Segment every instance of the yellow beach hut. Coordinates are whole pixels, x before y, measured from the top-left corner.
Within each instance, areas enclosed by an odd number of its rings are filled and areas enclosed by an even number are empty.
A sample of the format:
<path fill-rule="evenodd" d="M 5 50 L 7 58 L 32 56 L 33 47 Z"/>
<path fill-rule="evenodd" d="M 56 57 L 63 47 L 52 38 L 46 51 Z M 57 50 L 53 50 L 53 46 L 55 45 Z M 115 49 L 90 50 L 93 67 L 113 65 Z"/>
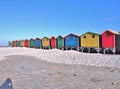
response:
<path fill-rule="evenodd" d="M 97 33 L 89 32 L 86 33 L 80 36 L 82 37 L 80 37 L 81 39 L 80 38 L 81 43 L 80 41 L 82 50 L 83 52 L 86 48 L 87 50 L 87 52 L 94 52 L 92 51 L 96 52 L 94 51 L 99 52 L 100 51 L 101 45 L 101 35 Z"/>
<path fill-rule="evenodd" d="M 24 40 L 21 40 L 20 42 L 20 46 L 23 47 L 24 47 Z"/>
<path fill-rule="evenodd" d="M 43 39 L 42 37 L 42 48 L 45 49 L 49 49 L 50 47 L 50 41 L 48 37 L 44 37 Z"/>

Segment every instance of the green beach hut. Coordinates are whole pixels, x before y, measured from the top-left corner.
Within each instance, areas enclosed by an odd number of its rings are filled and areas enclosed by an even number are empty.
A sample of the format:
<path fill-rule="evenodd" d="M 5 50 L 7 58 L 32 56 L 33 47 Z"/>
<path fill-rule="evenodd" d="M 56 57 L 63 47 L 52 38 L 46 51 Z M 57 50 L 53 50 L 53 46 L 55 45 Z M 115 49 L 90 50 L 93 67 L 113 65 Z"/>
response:
<path fill-rule="evenodd" d="M 16 42 L 16 47 L 20 47 L 20 41 L 18 39 Z"/>
<path fill-rule="evenodd" d="M 64 39 L 60 34 L 57 38 L 57 48 L 60 49 L 62 48 L 63 50 L 64 46 Z"/>
<path fill-rule="evenodd" d="M 35 40 L 34 39 L 30 39 L 29 42 L 30 48 L 34 48 L 35 46 Z"/>

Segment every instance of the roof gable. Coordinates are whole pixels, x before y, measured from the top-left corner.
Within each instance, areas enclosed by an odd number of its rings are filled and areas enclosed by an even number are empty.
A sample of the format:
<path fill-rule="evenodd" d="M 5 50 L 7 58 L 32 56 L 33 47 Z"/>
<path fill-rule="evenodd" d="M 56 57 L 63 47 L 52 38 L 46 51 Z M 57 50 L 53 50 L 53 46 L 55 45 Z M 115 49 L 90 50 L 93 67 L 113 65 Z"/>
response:
<path fill-rule="evenodd" d="M 50 40 L 49 39 L 48 37 L 45 37 L 41 39 L 44 41 L 44 39 Z"/>
<path fill-rule="evenodd" d="M 44 39 L 50 39 L 47 37 L 43 37 L 45 38 L 41 38 Z"/>
<path fill-rule="evenodd" d="M 86 34 L 98 35 L 100 35 L 100 34 L 92 32 L 87 32 L 81 35 L 82 36 Z"/>
<path fill-rule="evenodd" d="M 42 40 L 40 38 L 36 38 L 35 40 Z"/>
<path fill-rule="evenodd" d="M 30 41 L 33 40 L 33 41 L 35 40 L 31 38 Z"/>
<path fill-rule="evenodd" d="M 56 39 L 56 37 L 52 36 L 51 39 Z"/>
<path fill-rule="evenodd" d="M 24 42 L 24 40 L 21 40 L 21 42 Z"/>
<path fill-rule="evenodd" d="M 30 41 L 27 39 L 25 39 L 25 41 Z"/>
<path fill-rule="evenodd" d="M 69 36 L 73 36 L 78 37 L 80 36 L 70 33 L 72 34 L 68 34 L 68 35 L 63 38 L 65 38 Z"/>
<path fill-rule="evenodd" d="M 112 30 L 107 30 L 102 33 L 102 34 L 106 32 L 109 32 L 115 34 L 119 34 L 120 36 L 120 33 L 116 31 Z"/>
<path fill-rule="evenodd" d="M 59 35 L 57 38 L 57 39 L 60 38 L 65 38 L 63 36 Z"/>

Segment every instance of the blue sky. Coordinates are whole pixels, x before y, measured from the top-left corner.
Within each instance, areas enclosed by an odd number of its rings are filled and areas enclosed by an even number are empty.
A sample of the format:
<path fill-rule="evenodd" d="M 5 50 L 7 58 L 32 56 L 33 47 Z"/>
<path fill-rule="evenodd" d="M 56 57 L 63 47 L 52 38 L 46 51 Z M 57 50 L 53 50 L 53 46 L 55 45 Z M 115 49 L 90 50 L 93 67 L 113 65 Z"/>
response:
<path fill-rule="evenodd" d="M 107 29 L 114 29 L 112 30 L 120 31 L 120 0 L 0 0 L 0 45 L 7 45 L 8 41 L 34 38 L 38 37 L 41 38 L 45 36 L 49 37 L 54 36 L 62 35 L 64 36 L 70 33 L 79 34 L 79 35 L 89 31 L 100 33 Z"/>

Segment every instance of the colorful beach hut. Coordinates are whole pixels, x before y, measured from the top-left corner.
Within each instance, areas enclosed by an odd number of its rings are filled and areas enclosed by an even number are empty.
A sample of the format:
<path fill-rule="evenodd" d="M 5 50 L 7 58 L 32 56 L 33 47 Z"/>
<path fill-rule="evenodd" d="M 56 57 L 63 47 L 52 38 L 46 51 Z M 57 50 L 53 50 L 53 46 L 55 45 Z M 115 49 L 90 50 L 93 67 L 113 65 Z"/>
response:
<path fill-rule="evenodd" d="M 12 42 L 9 41 L 8 43 L 10 48 L 11 46 L 12 48 Z"/>
<path fill-rule="evenodd" d="M 77 35 L 73 34 L 70 34 L 64 37 L 65 43 L 65 49 L 72 48 L 70 49 L 75 48 L 78 50 L 79 50 L 79 46 L 80 46 L 79 42 L 79 38 L 81 38 Z"/>
<path fill-rule="evenodd" d="M 20 46 L 23 47 L 24 47 L 24 40 L 21 40 L 20 42 Z"/>
<path fill-rule="evenodd" d="M 106 30 L 106 31 L 102 33 L 102 47 L 104 50 L 104 54 L 106 51 L 106 50 L 110 49 L 113 53 L 113 54 L 117 52 L 120 53 L 120 33 L 112 30 Z"/>
<path fill-rule="evenodd" d="M 42 39 L 42 48 L 46 49 L 47 47 L 47 49 L 50 48 L 50 42 L 49 38 L 45 37 L 43 38 Z"/>
<path fill-rule="evenodd" d="M 16 41 L 12 41 L 12 47 L 16 47 Z"/>
<path fill-rule="evenodd" d="M 20 47 L 20 41 L 18 39 L 16 42 L 16 47 Z"/>
<path fill-rule="evenodd" d="M 24 44 L 25 47 L 29 47 L 29 40 L 27 39 L 25 39 Z"/>
<path fill-rule="evenodd" d="M 81 42 L 81 46 L 83 52 L 85 48 L 87 48 L 89 53 L 90 51 L 95 50 L 97 52 L 99 52 L 101 48 L 101 35 L 97 33 L 91 32 L 87 32 L 79 37 L 81 37 L 80 41 L 81 40 L 80 44 Z"/>
<path fill-rule="evenodd" d="M 41 48 L 42 43 L 41 39 L 37 38 L 35 40 L 35 47 L 37 48 Z"/>
<path fill-rule="evenodd" d="M 57 48 L 60 49 L 62 48 L 63 50 L 64 46 L 64 36 L 63 38 L 60 34 L 57 38 Z"/>
<path fill-rule="evenodd" d="M 52 48 L 56 48 L 57 44 L 56 43 L 56 39 L 53 35 L 50 40 L 50 47 Z"/>
<path fill-rule="evenodd" d="M 30 48 L 34 48 L 35 46 L 35 40 L 34 39 L 30 39 L 29 42 Z"/>

